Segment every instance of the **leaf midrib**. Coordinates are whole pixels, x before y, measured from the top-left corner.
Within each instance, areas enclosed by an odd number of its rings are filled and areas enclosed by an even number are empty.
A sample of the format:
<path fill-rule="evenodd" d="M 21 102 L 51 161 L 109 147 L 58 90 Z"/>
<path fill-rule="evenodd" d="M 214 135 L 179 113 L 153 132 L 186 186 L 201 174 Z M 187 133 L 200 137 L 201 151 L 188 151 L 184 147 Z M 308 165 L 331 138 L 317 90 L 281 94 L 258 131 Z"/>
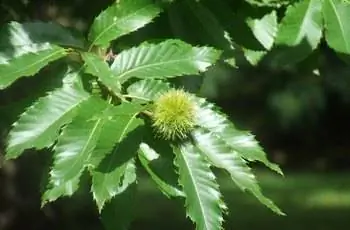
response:
<path fill-rule="evenodd" d="M 129 78 L 125 77 L 135 72 L 137 72 L 143 69 L 151 68 L 155 68 L 154 67 L 168 64 L 172 64 L 180 62 L 193 61 L 201 61 L 193 58 L 184 58 L 182 59 L 170 60 L 166 61 L 162 61 L 155 63 L 141 65 L 128 70 L 116 76 L 119 78 L 120 82 L 123 82 L 127 80 Z M 124 78 L 126 79 L 123 79 Z"/>
<path fill-rule="evenodd" d="M 65 116 L 75 109 L 84 101 L 88 99 L 88 97 L 82 97 L 84 98 L 79 97 L 77 101 L 73 104 L 67 108 L 66 109 L 62 114 L 61 116 L 57 117 L 57 119 L 56 119 L 48 125 L 46 129 L 41 132 L 38 136 L 43 134 L 58 122 L 58 121 L 63 120 L 64 120 Z"/>
<path fill-rule="evenodd" d="M 64 48 L 60 49 L 54 52 L 49 55 L 46 56 L 41 59 L 37 60 L 39 61 L 34 62 L 29 65 L 24 66 L 24 68 L 17 69 L 17 70 L 13 72 L 9 72 L 11 73 L 4 76 L 7 77 L 5 76 L 10 77 L 14 77 L 12 76 L 17 74 L 17 73 L 25 71 L 36 65 L 49 59 L 57 54 L 62 52 L 62 54 L 65 50 L 63 49 Z M 48 51 L 49 49 L 45 50 L 41 50 L 44 51 Z"/>
<path fill-rule="evenodd" d="M 216 130 L 215 131 L 211 131 L 213 130 L 205 127 L 202 127 L 209 132 L 211 132 L 211 135 L 215 136 L 216 138 L 220 139 L 230 148 L 234 151 L 242 158 L 249 161 L 254 161 L 250 157 L 244 156 L 247 154 L 242 154 L 242 149 L 239 149 L 232 144 L 226 135 L 221 135 L 220 136 L 221 132 Z M 256 159 L 256 160 L 261 162 L 272 169 L 273 165 L 273 163 L 269 162 L 268 159 L 261 159 L 261 157 L 258 158 L 260 159 Z M 225 128 L 226 127 L 230 124 L 225 124 Z"/>
<path fill-rule="evenodd" d="M 294 45 L 298 43 L 300 43 L 300 41 L 302 37 L 302 31 L 305 31 L 305 26 L 306 22 L 310 15 L 310 6 L 313 1 L 314 0 L 309 0 L 306 11 L 302 20 L 302 23 L 299 30 L 298 34 L 296 38 L 296 42 L 294 42 Z M 319 1 L 321 0 L 316 0 Z"/>
<path fill-rule="evenodd" d="M 203 121 L 199 123 L 204 126 L 201 127 L 214 135 L 218 138 L 221 139 L 244 159 L 250 161 L 254 161 L 248 157 L 247 157 L 243 155 L 246 155 L 241 153 L 245 151 L 242 151 L 236 147 L 232 144 L 227 136 L 228 135 L 223 135 L 224 131 L 220 130 L 217 129 L 217 127 L 212 128 L 205 125 Z M 217 116 L 220 116 L 210 104 L 209 105 L 203 104 L 198 104 L 199 108 L 203 110 L 207 109 L 211 111 L 213 115 L 208 115 L 215 118 L 216 119 L 210 119 L 212 120 L 221 120 L 220 125 L 216 125 L 219 126 L 223 126 L 226 130 L 228 126 L 230 131 L 230 129 L 237 130 L 233 125 L 233 124 L 228 121 L 227 118 L 223 119 L 222 118 L 218 119 L 217 118 Z M 273 170 L 282 175 L 284 175 L 283 174 L 279 168 L 278 168 L 266 158 L 264 151 L 261 151 L 263 156 L 258 159 L 255 157 L 256 160 L 261 162 L 268 167 Z M 203 120 L 202 115 L 199 115 L 197 119 Z"/>
<path fill-rule="evenodd" d="M 85 155 L 86 154 L 86 150 L 89 145 L 91 140 L 95 134 L 96 131 L 99 126 L 99 125 L 103 119 L 101 118 L 99 119 L 98 119 L 90 133 L 90 134 L 83 148 L 80 152 L 84 154 L 81 155 Z M 79 172 L 80 174 L 83 171 L 86 166 L 85 163 L 89 161 L 90 158 L 93 151 L 90 151 L 90 152 L 86 158 L 85 157 L 83 165 Z M 77 164 L 80 160 L 77 156 L 74 162 L 69 168 L 67 173 L 65 174 L 68 175 L 69 175 L 72 170 Z"/>
<path fill-rule="evenodd" d="M 111 154 L 112 154 L 112 158 L 109 162 L 107 168 L 106 166 L 106 171 L 108 171 L 109 172 L 111 168 L 111 165 L 113 161 L 117 151 L 119 150 L 120 143 L 124 137 L 126 132 L 134 119 L 135 119 L 138 112 L 134 114 L 128 122 L 124 129 L 123 129 L 122 133 L 118 139 L 118 144 L 114 150 Z M 102 180 L 103 181 L 99 184 L 103 185 L 105 183 L 106 177 L 110 174 L 104 174 Z M 110 194 L 109 192 L 108 190 L 108 194 Z M 103 207 L 103 203 L 104 203 L 103 201 L 102 205 Z"/>
<path fill-rule="evenodd" d="M 209 160 L 215 167 L 220 168 L 226 171 L 230 174 L 231 178 L 235 183 L 238 187 L 244 191 L 248 190 L 250 192 L 263 204 L 278 214 L 282 214 L 283 212 L 279 210 L 277 206 L 269 204 L 270 200 L 261 193 L 259 185 L 257 180 L 255 176 L 247 164 L 245 164 L 243 160 L 238 151 L 224 141 L 219 138 L 217 134 L 212 134 L 211 132 L 210 136 L 212 136 L 221 142 L 227 150 L 225 151 L 215 151 L 221 148 L 221 144 L 220 143 L 215 146 L 217 146 L 214 151 L 209 151 L 205 149 L 206 145 L 199 145 L 199 149 L 207 155 Z M 197 132 L 194 137 L 197 141 L 201 136 L 207 135 L 205 133 Z M 230 156 L 229 161 L 235 163 L 233 164 L 227 163 L 227 156 Z M 217 152 L 221 152 L 221 154 L 214 154 Z M 241 162 L 235 159 L 237 158 L 241 160 Z M 223 157 L 218 157 L 219 155 L 223 155 Z M 237 161 L 238 163 L 234 162 Z"/>
<path fill-rule="evenodd" d="M 79 95 L 77 101 L 69 106 L 70 107 L 65 108 L 64 112 L 58 117 L 47 125 L 42 131 L 37 134 L 35 139 L 37 140 L 43 137 L 41 136 L 50 130 L 50 128 L 54 126 L 58 123 L 66 118 L 67 114 L 69 114 L 70 113 L 80 105 L 82 101 L 87 100 L 88 97 L 81 97 L 81 95 Z M 14 145 L 8 146 L 8 149 L 16 146 L 21 145 L 27 146 L 26 148 L 35 146 L 34 143 L 36 141 L 32 141 L 28 144 L 25 143 L 28 141 L 22 142 L 24 141 L 17 143 Z M 64 89 L 61 90 L 64 91 Z M 62 91 L 61 93 L 63 93 Z"/>
<path fill-rule="evenodd" d="M 117 24 L 123 22 L 121 21 L 125 21 L 131 17 L 136 15 L 140 12 L 138 11 L 142 11 L 146 8 L 151 7 L 149 6 L 153 4 L 147 4 L 147 5 L 137 10 L 132 13 L 128 14 L 127 16 L 123 17 L 119 20 L 114 21 L 114 22 L 99 34 L 93 41 L 90 46 L 88 50 L 92 50 L 90 49 L 95 45 L 96 41 L 97 41 L 109 30 Z M 118 7 L 116 6 L 115 6 L 113 7 Z"/>
<path fill-rule="evenodd" d="M 209 158 L 212 162 L 214 166 L 225 170 L 229 173 L 232 179 L 244 189 L 248 189 L 249 188 L 245 187 L 240 183 L 236 182 L 236 179 L 237 177 L 234 169 L 239 167 L 240 168 L 249 167 L 246 165 L 240 166 L 242 165 L 237 164 L 235 158 L 233 154 L 235 154 L 237 158 L 240 158 L 243 162 L 243 160 L 238 151 L 224 139 L 220 139 L 220 136 L 216 133 L 210 133 L 210 135 L 222 142 L 228 150 L 232 150 L 229 152 L 224 152 L 220 151 L 222 155 L 229 155 L 231 156 L 230 161 L 235 162 L 234 168 L 231 164 L 227 164 L 225 159 L 225 163 L 220 163 L 222 162 L 221 158 L 217 157 L 216 154 L 212 153 L 201 147 L 202 145 L 199 146 L 200 150 L 210 156 Z M 201 133 L 200 133 L 198 134 L 194 134 L 197 135 L 206 135 Z M 213 160 L 210 159 L 216 158 Z M 194 138 L 198 139 L 197 137 Z"/>
<path fill-rule="evenodd" d="M 183 160 L 186 165 L 187 170 L 189 173 L 190 177 L 193 182 L 194 183 L 192 183 L 195 189 L 197 198 L 200 205 L 200 209 L 203 217 L 204 217 L 204 222 L 207 230 L 209 230 L 208 224 L 206 220 L 206 216 L 205 211 L 203 207 L 202 201 L 199 195 L 199 192 L 198 187 L 194 178 L 195 178 L 191 172 L 191 169 L 187 161 L 186 160 L 186 156 L 185 158 L 181 152 L 180 153 L 180 154 Z"/>

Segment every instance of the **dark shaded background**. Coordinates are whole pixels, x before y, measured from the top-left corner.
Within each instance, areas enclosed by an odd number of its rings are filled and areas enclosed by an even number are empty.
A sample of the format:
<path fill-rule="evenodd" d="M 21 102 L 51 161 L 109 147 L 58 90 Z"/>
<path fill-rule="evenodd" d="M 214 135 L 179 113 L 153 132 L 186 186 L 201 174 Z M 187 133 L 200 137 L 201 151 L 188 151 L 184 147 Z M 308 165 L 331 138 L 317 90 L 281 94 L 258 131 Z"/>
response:
<path fill-rule="evenodd" d="M 226 222 L 227 229 L 343 229 L 350 221 L 350 185 L 349 181 L 350 147 L 348 134 L 350 126 L 350 66 L 322 42 L 319 49 L 298 63 L 288 54 L 280 53 L 264 60 L 257 66 L 243 65 L 237 70 L 223 63 L 219 63 L 200 78 L 185 77 L 176 82 L 216 102 L 232 119 L 238 127 L 252 131 L 265 149 L 271 160 L 280 164 L 286 174 L 285 179 L 261 170 L 256 171 L 266 194 L 270 197 L 287 213 L 287 217 L 278 217 L 257 202 L 252 196 L 240 193 L 224 175 L 220 176 L 220 182 L 231 211 Z M 47 151 L 29 151 L 16 161 L 4 162 L 0 159 L 0 230 L 37 229 L 102 229 L 96 210 L 89 193 L 88 176 L 82 181 L 82 186 L 78 193 L 71 198 L 64 198 L 40 209 L 40 197 L 43 187 L 41 183 L 43 174 L 47 172 L 51 154 Z M 103 0 L 95 1 L 73 0 L 35 0 L 19 1 L 1 0 L 0 5 L 0 20 L 1 24 L 11 21 L 53 20 L 65 26 L 71 26 L 85 33 L 94 16 L 114 1 Z M 155 190 L 152 183 L 145 177 L 140 183 L 136 217 L 131 229 L 194 229 L 193 225 L 186 219 L 182 201 L 168 200 Z M 57 83 L 57 73 L 61 67 L 59 62 L 42 70 L 37 76 L 20 80 L 6 90 L 0 91 L 0 158 L 3 158 L 3 144 L 10 125 L 14 120 L 33 99 L 43 95 L 44 89 L 51 90 Z M 171 26 L 171 21 L 176 19 L 191 23 L 191 15 L 182 12 L 180 3 L 172 6 L 149 26 L 119 40 L 115 45 L 115 51 L 135 45 L 147 39 L 160 39 L 177 37 L 194 44 L 205 44 L 216 45 L 202 39 L 200 34 L 184 29 L 181 34 Z M 240 1 L 227 1 L 232 7 L 233 11 L 246 6 Z"/>

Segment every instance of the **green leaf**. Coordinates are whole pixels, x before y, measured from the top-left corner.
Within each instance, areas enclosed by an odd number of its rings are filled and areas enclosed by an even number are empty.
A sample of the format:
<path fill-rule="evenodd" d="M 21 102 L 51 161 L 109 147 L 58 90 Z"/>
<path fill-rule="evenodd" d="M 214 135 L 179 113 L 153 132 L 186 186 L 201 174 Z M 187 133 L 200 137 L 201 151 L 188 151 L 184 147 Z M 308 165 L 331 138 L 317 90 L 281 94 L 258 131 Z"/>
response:
<path fill-rule="evenodd" d="M 137 47 L 124 51 L 117 56 L 112 65 L 111 68 L 115 73 L 120 81 L 122 83 L 132 77 L 143 78 L 162 78 L 179 76 L 187 74 L 197 74 L 204 71 L 218 59 L 220 55 L 220 52 L 212 48 L 206 47 L 193 47 L 190 45 L 179 40 L 167 40 L 159 44 L 151 44 L 145 43 Z"/>
<path fill-rule="evenodd" d="M 114 74 L 106 62 L 96 55 L 92 53 L 88 53 L 84 52 L 86 53 L 82 53 L 82 57 L 85 62 L 87 66 L 85 71 L 95 76 L 109 89 L 116 94 L 119 94 L 121 91 L 121 86 L 117 79 L 115 78 Z"/>
<path fill-rule="evenodd" d="M 129 86 L 127 89 L 128 94 L 131 98 L 139 100 L 142 102 L 152 101 L 156 99 L 159 96 L 170 89 L 170 88 L 169 84 L 163 81 L 154 79 L 144 79 L 136 82 Z"/>
<path fill-rule="evenodd" d="M 312 49 L 315 49 L 319 43 L 322 36 L 323 25 L 322 24 L 322 0 L 305 0 L 298 2 L 288 8 L 284 17 L 280 25 L 278 34 L 276 40 L 276 44 L 282 45 L 295 46 L 299 44 L 304 40 L 306 40 Z"/>
<path fill-rule="evenodd" d="M 50 93 L 46 96 L 40 99 L 26 110 L 14 124 L 12 129 L 9 134 L 6 158 L 11 159 L 18 157 L 25 149 L 34 148 L 40 149 L 51 145 L 56 138 L 59 130 L 61 126 L 68 122 L 76 115 L 77 109 L 89 96 L 86 92 L 75 86 L 65 85 L 65 86 Z"/>
<path fill-rule="evenodd" d="M 349 25 L 350 17 L 350 3 L 343 0 L 324 0 L 323 8 L 323 12 L 325 24 L 325 35 L 328 45 L 332 48 L 338 52 L 343 53 L 350 54 L 350 23 Z"/>
<path fill-rule="evenodd" d="M 84 40 L 80 38 L 77 34 L 73 34 L 73 32 L 57 24 L 52 23 L 34 22 L 20 24 L 16 22 L 12 22 L 1 28 L 0 33 L 0 89 L 6 88 L 17 79 L 23 76 L 30 76 L 36 73 L 50 62 L 67 55 L 67 50 L 58 46 L 84 48 Z"/>
<path fill-rule="evenodd" d="M 252 50 L 250 49 L 242 48 L 244 52 L 244 55 L 247 60 L 251 65 L 256 66 L 262 59 L 266 54 L 268 52 L 264 51 Z"/>
<path fill-rule="evenodd" d="M 65 28 L 59 24 L 50 22 L 26 22 L 21 24 L 17 22 L 12 22 L 1 28 L 0 33 L 0 48 L 1 56 L 14 55 L 14 56 L 23 54 L 24 53 L 33 52 L 37 51 L 35 45 L 40 45 L 49 44 L 58 45 L 64 47 L 69 47 L 83 49 L 85 48 L 85 42 L 83 36 L 77 32 L 73 31 L 69 28 Z"/>
<path fill-rule="evenodd" d="M 258 41 L 263 45 L 265 49 L 270 50 L 272 47 L 278 30 L 278 26 L 277 17 L 276 11 L 271 11 L 271 13 L 265 15 L 261 18 L 257 19 L 249 19 L 247 22 L 253 33 Z"/>
<path fill-rule="evenodd" d="M 77 116 L 72 121 L 72 122 L 66 125 L 60 135 L 54 149 L 55 152 L 53 165 L 50 174 L 50 188 L 48 192 L 43 195 L 44 202 L 48 201 L 52 201 L 60 196 L 71 195 L 71 190 L 64 190 L 66 184 L 73 184 L 69 187 L 78 187 L 79 179 L 85 168 L 89 163 L 102 131 L 108 123 L 109 119 L 103 114 L 110 109 L 110 105 L 102 100 L 93 97 L 88 100 L 79 108 Z M 54 193 L 54 198 L 49 195 Z"/>
<path fill-rule="evenodd" d="M 101 220 L 106 230 L 128 230 L 133 217 L 133 211 L 136 207 L 135 201 L 136 191 L 136 184 L 134 183 L 121 193 L 117 195 L 108 203 L 106 205 L 101 214 Z"/>
<path fill-rule="evenodd" d="M 222 200 L 218 185 L 215 179 L 215 175 L 211 171 L 209 163 L 205 161 L 204 157 L 200 153 L 200 151 L 191 142 L 186 142 L 174 147 L 175 155 L 176 153 L 175 163 L 179 170 L 179 184 L 181 185 L 186 196 L 186 202 L 187 214 L 196 225 L 196 229 L 201 230 L 221 230 L 222 228 L 224 204 Z"/>
<path fill-rule="evenodd" d="M 89 162 L 89 168 L 93 170 L 97 168 L 102 160 L 109 154 L 111 153 L 115 146 L 119 143 L 117 137 L 121 135 L 122 128 L 129 122 L 133 123 L 135 122 L 133 116 L 136 116 L 141 110 L 142 112 L 143 107 L 137 104 L 131 103 L 123 103 L 107 111 L 104 115 L 107 117 L 108 121 L 102 130 L 99 139 Z M 126 130 L 127 133 L 131 130 Z"/>
<path fill-rule="evenodd" d="M 112 198 L 126 190 L 130 185 L 136 181 L 136 170 L 135 165 L 133 159 L 129 160 L 129 161 L 122 163 L 114 168 L 112 172 L 101 172 L 93 173 L 93 180 L 92 189 L 93 195 L 97 205 L 99 212 L 101 212 L 106 202 L 110 201 Z"/>
<path fill-rule="evenodd" d="M 0 63 L 0 90 L 6 88 L 19 78 L 25 76 L 30 76 L 36 73 L 50 62 L 60 58 L 67 54 L 66 50 L 57 46 L 45 45 L 40 46 L 36 46 L 37 50 L 32 45 L 32 52 L 13 58 L 9 60 L 4 63 Z M 1 62 L 1 56 L 0 59 Z"/>
<path fill-rule="evenodd" d="M 42 197 L 42 203 L 41 205 L 42 207 L 48 202 L 54 201 L 58 199 L 59 197 L 64 196 L 71 196 L 77 191 L 79 187 L 80 175 L 70 179 L 69 181 L 66 181 L 66 183 L 63 183 L 56 185 L 52 188 L 45 191 Z"/>
<path fill-rule="evenodd" d="M 136 117 L 139 111 L 134 111 L 129 113 L 120 114 L 116 117 L 119 124 L 111 135 L 115 140 L 116 145 L 112 153 L 105 157 L 96 169 L 92 170 L 92 190 L 94 198 L 99 209 L 101 211 L 105 203 L 121 192 L 125 190 L 129 184 L 133 183 L 136 179 L 135 168 L 133 159 L 136 155 L 142 136 L 143 127 L 139 127 L 143 124 L 142 120 Z M 100 143 L 103 145 L 98 148 L 105 149 L 104 143 Z"/>
<path fill-rule="evenodd" d="M 260 188 L 256 179 L 254 175 L 239 154 L 216 134 L 211 133 L 202 129 L 198 129 L 193 132 L 193 136 L 196 142 L 197 146 L 211 163 L 216 167 L 224 169 L 229 173 L 232 179 L 242 191 L 247 190 L 253 194 L 258 200 L 269 208 L 273 211 L 281 215 L 284 215 L 282 211 L 269 199 L 264 196 L 261 192 Z"/>
<path fill-rule="evenodd" d="M 270 162 L 267 158 L 265 153 L 259 144 L 255 139 L 253 135 L 248 132 L 238 130 L 229 120 L 224 114 L 220 113 L 216 107 L 213 104 L 206 102 L 206 100 L 202 98 L 195 98 L 195 100 L 198 105 L 196 115 L 196 119 L 197 125 L 202 127 L 216 135 L 220 136 L 220 138 L 226 142 L 226 144 L 233 148 L 237 153 L 245 159 L 249 161 L 257 161 L 261 162 L 271 169 L 282 175 L 283 175 L 282 171 L 277 165 Z"/>
<path fill-rule="evenodd" d="M 136 30 L 151 22 L 161 11 L 161 10 L 153 1 L 149 0 L 123 0 L 116 2 L 96 17 L 91 27 L 88 37 L 91 43 L 91 47 L 95 45 L 107 46 L 109 42 L 123 35 L 127 34 Z"/>
<path fill-rule="evenodd" d="M 177 196 L 183 197 L 184 193 L 177 186 L 177 176 L 174 169 L 172 156 L 173 152 L 168 144 L 160 140 L 153 140 L 151 145 L 145 142 L 141 143 L 139 152 L 138 156 L 142 165 L 149 174 L 154 182 L 155 182 L 162 193 L 168 197 Z"/>

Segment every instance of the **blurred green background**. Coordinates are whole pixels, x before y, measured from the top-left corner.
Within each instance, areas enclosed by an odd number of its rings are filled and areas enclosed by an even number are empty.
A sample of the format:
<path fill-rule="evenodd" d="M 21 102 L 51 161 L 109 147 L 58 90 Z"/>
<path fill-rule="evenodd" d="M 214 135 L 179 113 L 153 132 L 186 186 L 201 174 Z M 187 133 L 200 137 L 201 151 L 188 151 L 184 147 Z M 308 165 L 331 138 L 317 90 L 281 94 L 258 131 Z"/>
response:
<path fill-rule="evenodd" d="M 283 217 L 277 216 L 261 205 L 251 196 L 238 191 L 227 176 L 219 174 L 219 181 L 230 210 L 225 223 L 226 229 L 315 229 L 322 230 L 345 229 L 350 222 L 350 122 L 350 66 L 343 61 L 347 57 L 339 57 L 322 42 L 318 50 L 302 60 L 295 58 L 304 55 L 302 50 L 295 48 L 294 56 L 284 50 L 272 54 L 257 65 L 241 64 L 238 69 L 222 62 L 212 68 L 200 78 L 191 76 L 178 79 L 175 83 L 185 86 L 189 90 L 206 97 L 221 106 L 239 128 L 252 131 L 266 151 L 270 159 L 279 164 L 285 172 L 285 177 L 280 177 L 255 165 L 256 173 L 265 194 L 277 203 L 287 216 Z M 57 75 L 62 65 L 58 62 L 44 69 L 36 76 L 29 79 L 22 79 L 7 89 L 0 92 L 0 230 L 39 229 L 102 229 L 97 213 L 89 192 L 88 176 L 83 180 L 81 190 L 71 198 L 61 199 L 40 209 L 40 198 L 42 187 L 42 175 L 47 172 L 50 162 L 50 153 L 46 151 L 29 151 L 17 161 L 3 162 L 5 136 L 9 130 L 9 126 L 32 100 L 43 95 L 44 90 L 51 90 L 57 83 Z M 49 21 L 53 20 L 63 25 L 74 27 L 83 33 L 87 32 L 88 26 L 96 15 L 114 1 L 102 0 L 97 1 L 71 0 L 1 0 L 0 5 L 0 22 L 38 20 Z M 197 28 L 195 17 L 182 5 L 182 1 L 178 0 L 150 25 L 117 41 L 114 45 L 115 51 L 134 46 L 145 40 L 154 40 L 177 37 L 193 44 L 206 44 L 221 48 L 215 34 L 208 34 L 208 30 L 199 31 L 191 30 L 191 26 Z M 154 185 L 145 175 L 140 182 L 134 221 L 130 230 L 153 229 L 195 229 L 190 221 L 186 219 L 183 200 L 169 200 L 156 190 Z M 243 1 L 211 1 L 211 10 L 221 13 L 214 5 L 219 2 L 225 2 L 230 5 L 234 13 L 250 7 Z M 226 23 L 235 25 L 237 20 L 233 18 Z M 239 33 L 234 36 L 241 40 L 246 38 Z"/>

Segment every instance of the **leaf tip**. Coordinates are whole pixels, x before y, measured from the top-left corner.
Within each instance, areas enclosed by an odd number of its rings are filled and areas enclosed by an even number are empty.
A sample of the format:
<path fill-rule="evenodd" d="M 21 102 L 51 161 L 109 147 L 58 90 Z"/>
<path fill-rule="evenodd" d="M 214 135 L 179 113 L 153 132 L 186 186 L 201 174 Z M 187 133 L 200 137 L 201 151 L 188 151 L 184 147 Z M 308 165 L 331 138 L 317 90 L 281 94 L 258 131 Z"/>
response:
<path fill-rule="evenodd" d="M 273 163 L 270 163 L 266 166 L 269 168 L 274 171 L 280 175 L 284 177 L 284 174 L 282 170 L 278 165 Z"/>
<path fill-rule="evenodd" d="M 4 159 L 5 161 L 14 160 L 20 155 L 22 151 L 14 151 L 16 150 L 9 148 L 11 147 L 6 147 L 5 152 Z"/>

